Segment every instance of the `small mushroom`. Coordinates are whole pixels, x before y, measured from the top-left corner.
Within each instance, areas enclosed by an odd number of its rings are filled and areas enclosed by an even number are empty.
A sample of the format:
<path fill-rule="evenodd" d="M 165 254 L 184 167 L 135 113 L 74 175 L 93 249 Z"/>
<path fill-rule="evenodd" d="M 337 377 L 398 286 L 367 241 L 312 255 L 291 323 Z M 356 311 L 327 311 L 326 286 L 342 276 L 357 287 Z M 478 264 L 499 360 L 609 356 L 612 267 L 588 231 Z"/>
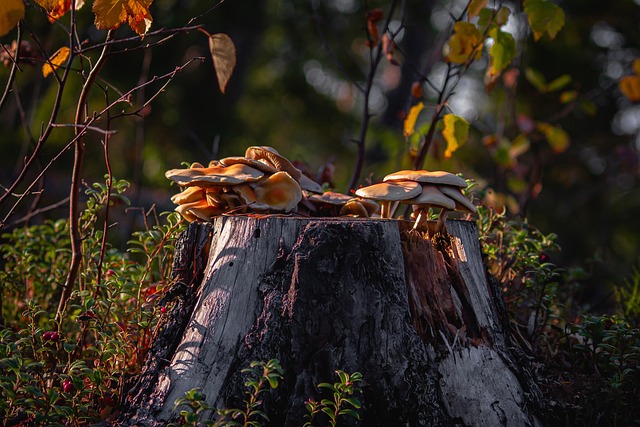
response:
<path fill-rule="evenodd" d="M 317 216 L 334 216 L 338 215 L 341 208 L 353 198 L 344 194 L 331 191 L 327 191 L 321 194 L 313 194 L 307 197 L 307 200 L 317 207 Z"/>
<path fill-rule="evenodd" d="M 279 171 L 287 172 L 294 180 L 299 181 L 302 175 L 301 171 L 294 166 L 289 160 L 279 154 L 276 150 L 271 147 L 265 146 L 253 146 L 247 148 L 245 155 L 246 158 L 257 160 L 262 160 Z"/>
<path fill-rule="evenodd" d="M 363 198 L 376 200 L 381 202 L 381 218 L 390 218 L 390 205 L 391 201 L 396 201 L 405 202 L 421 194 L 421 186 L 417 182 L 409 181 L 396 181 L 394 182 L 384 182 L 361 188 L 356 191 L 356 195 Z"/>
<path fill-rule="evenodd" d="M 181 192 L 172 196 L 170 200 L 174 203 L 180 205 L 197 201 L 204 199 L 205 195 L 205 189 L 195 186 L 191 187 L 188 187 Z"/>
<path fill-rule="evenodd" d="M 309 192 L 318 193 L 323 193 L 323 189 L 321 185 L 307 176 L 301 173 L 301 177 L 298 180 L 301 189 Z"/>
<path fill-rule="evenodd" d="M 339 214 L 342 216 L 349 216 L 363 218 L 368 218 L 369 216 L 368 210 L 366 208 L 358 199 L 352 199 L 346 203 L 340 210 Z"/>
<path fill-rule="evenodd" d="M 443 171 L 410 170 L 409 170 L 403 170 L 387 175 L 383 180 L 384 182 L 393 181 L 412 181 L 431 184 L 442 185 L 450 185 L 464 188 L 468 187 L 466 181 L 462 178 L 449 172 Z"/>
<path fill-rule="evenodd" d="M 476 213 L 477 209 L 475 205 L 463 194 L 461 189 L 456 187 L 440 186 L 440 191 L 445 195 L 449 197 L 455 201 L 455 209 L 472 213 Z"/>
<path fill-rule="evenodd" d="M 302 191 L 296 180 L 291 177 L 287 172 L 277 172 L 261 182 L 254 190 L 256 197 L 256 202 L 251 205 L 252 208 L 258 210 L 270 210 L 284 212 L 289 212 L 293 210 L 302 199 Z"/>
<path fill-rule="evenodd" d="M 424 218 L 425 212 L 432 206 L 441 207 L 442 209 L 441 213 L 438 219 L 438 224 L 435 229 L 439 231 L 447 211 L 455 209 L 456 204 L 455 201 L 443 194 L 438 187 L 431 185 L 423 185 L 421 194 L 413 199 L 409 201 L 414 207 L 414 209 L 418 214 L 415 221 L 413 229 L 418 229 Z"/>
<path fill-rule="evenodd" d="M 213 216 L 220 215 L 223 211 L 220 207 L 211 205 L 204 199 L 198 201 L 180 205 L 174 209 L 184 217 L 187 221 L 192 222 L 198 219 L 201 219 L 209 222 Z"/>

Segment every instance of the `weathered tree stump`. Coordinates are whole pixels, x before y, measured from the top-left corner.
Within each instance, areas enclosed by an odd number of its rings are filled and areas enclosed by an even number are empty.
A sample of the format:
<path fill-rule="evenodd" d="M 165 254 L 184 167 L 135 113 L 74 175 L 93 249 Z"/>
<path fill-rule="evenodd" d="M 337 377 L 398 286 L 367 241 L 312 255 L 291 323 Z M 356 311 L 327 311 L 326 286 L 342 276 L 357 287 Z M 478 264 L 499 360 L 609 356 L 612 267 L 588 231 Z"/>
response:
<path fill-rule="evenodd" d="M 265 398 L 265 412 L 270 416 L 269 426 L 299 426 L 304 423 L 305 399 L 321 397 L 316 384 L 335 381 L 334 370 L 361 371 L 365 380 L 360 421 L 346 420 L 344 425 L 378 426 L 502 425 L 519 426 L 540 425 L 535 413 L 540 394 L 510 347 L 499 291 L 491 286 L 483 267 L 476 225 L 465 221 L 446 221 L 447 234 L 433 242 L 397 220 L 316 219 L 269 216 L 263 218 L 236 216 L 216 218 L 212 224 L 192 224 L 180 242 L 174 268 L 177 283 L 165 298 L 172 312 L 161 329 L 144 371 L 130 395 L 118 425 L 161 426 L 178 418 L 174 402 L 190 389 L 201 388 L 209 404 L 218 407 L 240 407 L 245 395 L 241 370 L 255 360 L 279 359 L 285 371 L 283 383 Z"/>

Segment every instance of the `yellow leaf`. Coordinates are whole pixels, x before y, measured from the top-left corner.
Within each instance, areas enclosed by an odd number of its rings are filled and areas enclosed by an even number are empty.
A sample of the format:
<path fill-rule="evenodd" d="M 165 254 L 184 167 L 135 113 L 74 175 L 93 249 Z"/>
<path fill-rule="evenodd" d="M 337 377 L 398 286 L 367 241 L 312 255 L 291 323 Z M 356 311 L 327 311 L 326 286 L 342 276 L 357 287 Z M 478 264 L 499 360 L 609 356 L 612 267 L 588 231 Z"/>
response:
<path fill-rule="evenodd" d="M 452 114 L 448 114 L 443 117 L 444 127 L 442 133 L 447 143 L 447 147 L 444 154 L 446 158 L 450 158 L 453 152 L 454 152 L 467 141 L 470 124 L 463 118 Z"/>
<path fill-rule="evenodd" d="M 640 101 L 640 75 L 635 75 L 633 76 L 627 76 L 621 79 L 619 83 L 619 89 L 627 98 L 633 102 L 637 102 Z"/>
<path fill-rule="evenodd" d="M 71 0 L 35 0 L 35 2 L 44 8 L 51 23 L 57 20 L 70 10 L 71 6 Z M 84 0 L 76 0 L 76 10 L 81 8 L 84 4 Z"/>
<path fill-rule="evenodd" d="M 23 0 L 0 0 L 0 36 L 4 36 L 15 27 L 24 16 L 25 12 L 25 8 Z"/>
<path fill-rule="evenodd" d="M 95 24 L 98 29 L 115 29 L 125 22 L 137 33 L 142 36 L 149 30 L 152 22 L 152 17 L 149 11 L 149 8 L 153 0 L 95 0 L 93 7 L 93 11 L 95 14 Z"/>
<path fill-rule="evenodd" d="M 470 0 L 468 6 L 468 19 L 470 20 L 481 13 L 479 11 L 486 7 L 487 3 L 487 0 Z"/>
<path fill-rule="evenodd" d="M 536 125 L 538 129 L 544 134 L 548 142 L 551 146 L 554 151 L 558 153 L 565 151 L 568 147 L 570 143 L 569 135 L 561 128 L 550 124 L 545 122 L 538 122 Z"/>
<path fill-rule="evenodd" d="M 458 22 L 453 25 L 454 33 L 450 38 L 448 44 L 445 46 L 447 50 L 446 55 L 447 59 L 453 63 L 462 64 L 466 63 L 467 61 L 480 59 L 482 52 L 483 36 L 479 29 L 473 24 L 465 22 Z"/>
<path fill-rule="evenodd" d="M 43 76 L 46 78 L 63 64 L 68 58 L 71 50 L 67 47 L 62 47 L 50 58 L 49 62 L 45 63 L 42 69 Z"/>
<path fill-rule="evenodd" d="M 632 67 L 636 75 L 640 76 L 640 58 L 635 58 L 632 64 Z"/>
<path fill-rule="evenodd" d="M 220 90 L 224 95 L 226 87 L 236 65 L 236 48 L 231 38 L 227 34 L 219 33 L 209 36 L 209 46 Z"/>
<path fill-rule="evenodd" d="M 416 105 L 411 107 L 409 112 L 404 122 L 404 136 L 407 137 L 411 136 L 415 131 L 415 125 L 418 117 L 423 108 L 424 108 L 424 104 L 421 102 Z"/>

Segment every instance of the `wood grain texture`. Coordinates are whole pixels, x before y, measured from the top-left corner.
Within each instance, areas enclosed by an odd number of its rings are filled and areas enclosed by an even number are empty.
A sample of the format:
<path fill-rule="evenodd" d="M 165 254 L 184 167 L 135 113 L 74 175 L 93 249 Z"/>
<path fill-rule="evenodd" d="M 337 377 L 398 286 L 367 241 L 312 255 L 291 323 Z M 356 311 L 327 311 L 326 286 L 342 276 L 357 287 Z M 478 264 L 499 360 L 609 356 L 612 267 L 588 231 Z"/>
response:
<path fill-rule="evenodd" d="M 124 414 L 124 425 L 156 427 L 176 419 L 175 400 L 194 387 L 203 390 L 210 405 L 221 407 L 240 407 L 244 396 L 242 369 L 254 360 L 280 359 L 286 375 L 278 389 L 265 396 L 264 405 L 270 419 L 266 426 L 300 426 L 304 421 L 306 399 L 327 397 L 315 386 L 321 382 L 335 382 L 334 370 L 361 371 L 366 381 L 362 399 L 361 421 L 347 421 L 345 425 L 373 426 L 507 425 L 539 425 L 532 412 L 531 382 L 509 352 L 498 293 L 487 282 L 474 222 L 447 221 L 448 236 L 434 242 L 394 220 L 355 220 L 296 218 L 271 216 L 261 217 L 218 217 L 211 225 L 208 263 L 201 273 L 201 285 L 194 287 L 193 308 L 180 337 L 176 337 L 164 366 L 155 363 L 157 375 L 145 386 L 147 401 L 136 396 L 137 411 Z"/>

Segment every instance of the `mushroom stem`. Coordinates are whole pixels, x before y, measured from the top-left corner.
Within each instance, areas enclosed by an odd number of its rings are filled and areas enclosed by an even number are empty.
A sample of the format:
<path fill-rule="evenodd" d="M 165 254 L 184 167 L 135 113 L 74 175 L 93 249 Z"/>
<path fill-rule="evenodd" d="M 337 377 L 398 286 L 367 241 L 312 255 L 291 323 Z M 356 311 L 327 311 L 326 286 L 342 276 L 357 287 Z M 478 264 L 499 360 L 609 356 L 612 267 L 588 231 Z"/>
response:
<path fill-rule="evenodd" d="M 390 203 L 392 203 L 388 200 L 384 200 L 382 201 L 381 202 L 381 218 L 390 218 Z"/>
<path fill-rule="evenodd" d="M 400 203 L 399 201 L 395 201 L 393 204 L 393 205 L 390 210 L 389 215 L 391 217 L 393 217 Z"/>
<path fill-rule="evenodd" d="M 448 209 L 442 208 L 440 215 L 438 216 L 437 225 L 436 223 L 435 233 L 440 233 L 444 227 L 444 221 L 449 211 Z"/>
<path fill-rule="evenodd" d="M 419 227 L 423 221 L 426 216 L 428 216 L 425 212 L 425 208 L 421 208 L 418 210 L 418 214 L 416 218 L 414 223 L 413 230 L 418 230 Z M 427 207 L 427 211 L 428 213 L 428 209 Z"/>

